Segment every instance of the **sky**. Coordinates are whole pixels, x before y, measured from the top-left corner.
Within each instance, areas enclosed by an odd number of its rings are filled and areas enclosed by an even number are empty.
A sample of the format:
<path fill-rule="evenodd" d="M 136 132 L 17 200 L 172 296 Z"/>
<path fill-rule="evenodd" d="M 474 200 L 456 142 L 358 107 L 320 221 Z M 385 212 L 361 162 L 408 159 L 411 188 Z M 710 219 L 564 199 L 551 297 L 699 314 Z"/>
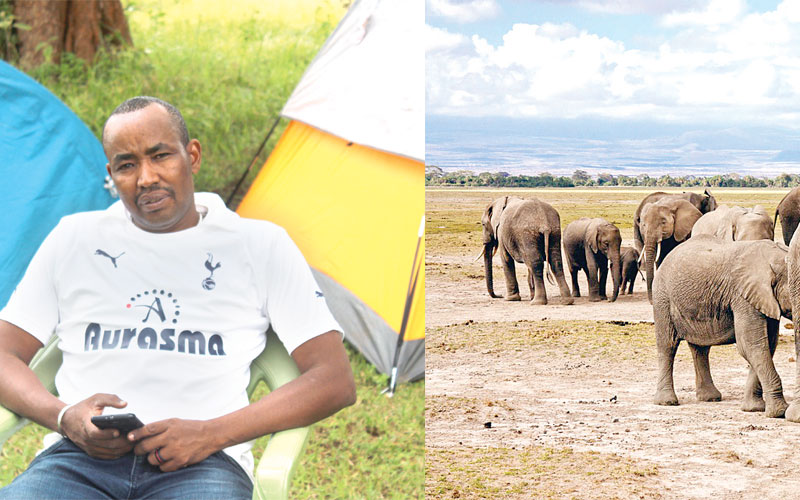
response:
<path fill-rule="evenodd" d="M 568 172 L 576 168 L 632 174 L 663 169 L 666 173 L 707 175 L 730 172 L 774 175 L 783 171 L 799 171 L 800 103 L 800 0 L 426 0 L 426 163 L 450 169 L 505 170 L 513 173 Z"/>

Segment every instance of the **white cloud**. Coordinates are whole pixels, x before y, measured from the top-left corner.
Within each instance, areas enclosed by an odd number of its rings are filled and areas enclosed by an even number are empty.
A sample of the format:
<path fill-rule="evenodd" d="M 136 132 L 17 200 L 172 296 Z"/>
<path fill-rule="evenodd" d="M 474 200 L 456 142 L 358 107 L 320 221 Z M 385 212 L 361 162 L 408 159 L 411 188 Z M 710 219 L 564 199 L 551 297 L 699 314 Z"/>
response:
<path fill-rule="evenodd" d="M 680 28 L 656 50 L 637 50 L 626 47 L 623 43 L 579 29 L 570 23 L 515 24 L 496 45 L 477 35 L 469 37 L 430 27 L 426 56 L 427 113 L 448 115 L 559 117 L 597 116 L 684 121 L 700 120 L 766 122 L 794 117 L 800 113 L 800 0 L 786 0 L 771 12 L 746 14 L 741 2 L 725 2 L 737 8 L 724 7 L 714 1 L 682 15 L 669 14 L 664 22 Z M 709 13 L 720 14 L 712 21 Z"/>
<path fill-rule="evenodd" d="M 458 23 L 469 23 L 484 19 L 489 19 L 494 17 L 498 14 L 500 10 L 496 0 L 426 0 L 431 14 Z"/>
<path fill-rule="evenodd" d="M 701 10 L 693 10 L 682 12 L 674 12 L 665 16 L 663 20 L 664 25 L 669 27 L 690 25 L 704 26 L 714 30 L 721 25 L 730 24 L 739 18 L 744 13 L 746 6 L 743 0 L 711 0 L 705 8 Z"/>
<path fill-rule="evenodd" d="M 646 14 L 661 15 L 673 12 L 679 12 L 689 10 L 706 4 L 708 0 L 548 0 L 552 3 L 573 5 L 580 8 L 594 12 L 610 14 Z"/>

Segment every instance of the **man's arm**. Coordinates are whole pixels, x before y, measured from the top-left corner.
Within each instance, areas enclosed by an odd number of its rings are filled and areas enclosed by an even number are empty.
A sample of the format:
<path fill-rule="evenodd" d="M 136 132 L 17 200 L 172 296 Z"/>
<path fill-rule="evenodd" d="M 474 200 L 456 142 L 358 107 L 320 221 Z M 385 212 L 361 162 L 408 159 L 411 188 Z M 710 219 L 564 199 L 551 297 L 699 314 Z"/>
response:
<path fill-rule="evenodd" d="M 35 354 L 43 345 L 40 341 L 24 330 L 4 320 L 0 320 L 0 403 L 10 410 L 54 431 L 58 431 L 57 418 L 60 411 L 67 405 L 48 391 L 28 365 Z M 132 450 L 132 445 L 115 430 L 101 430 L 90 423 L 91 416 L 101 414 L 105 406 L 123 407 L 127 404 L 114 395 L 97 394 L 69 408 L 62 417 L 62 431 L 77 445 L 93 457 L 107 459 L 116 458 Z"/>
<path fill-rule="evenodd" d="M 207 421 L 172 419 L 152 423 L 129 433 L 130 442 L 139 442 L 134 451 L 140 455 L 148 454 L 148 462 L 154 465 L 160 465 L 153 451 L 158 449 L 162 471 L 172 471 L 200 461 L 212 454 L 227 447 L 282 430 L 309 425 L 326 417 L 355 402 L 356 398 L 355 385 L 349 361 L 339 332 L 331 331 L 306 341 L 291 353 L 301 373 L 298 378 L 271 392 L 258 401 L 232 413 Z"/>

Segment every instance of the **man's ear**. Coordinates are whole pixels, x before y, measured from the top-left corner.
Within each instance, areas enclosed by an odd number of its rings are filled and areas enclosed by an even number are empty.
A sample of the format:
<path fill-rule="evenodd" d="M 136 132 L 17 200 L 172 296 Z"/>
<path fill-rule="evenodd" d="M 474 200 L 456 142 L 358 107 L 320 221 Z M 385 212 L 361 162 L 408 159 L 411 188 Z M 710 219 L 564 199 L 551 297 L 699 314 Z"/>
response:
<path fill-rule="evenodd" d="M 197 174 L 201 166 L 202 148 L 199 141 L 196 139 L 192 139 L 186 146 L 186 150 L 189 155 L 191 162 L 191 169 L 193 174 Z"/>
<path fill-rule="evenodd" d="M 110 162 L 106 164 L 106 169 L 109 176 L 111 176 Z"/>

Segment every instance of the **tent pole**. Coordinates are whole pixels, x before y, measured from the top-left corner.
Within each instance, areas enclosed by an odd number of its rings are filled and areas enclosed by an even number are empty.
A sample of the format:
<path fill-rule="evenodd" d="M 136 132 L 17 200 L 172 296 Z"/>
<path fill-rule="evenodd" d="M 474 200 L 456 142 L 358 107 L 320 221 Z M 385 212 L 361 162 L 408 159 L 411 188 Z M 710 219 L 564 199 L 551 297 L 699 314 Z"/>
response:
<path fill-rule="evenodd" d="M 397 382 L 398 366 L 401 349 L 404 342 L 404 338 L 409 318 L 420 270 L 423 262 L 417 263 L 424 229 L 424 216 L 423 214 L 418 235 L 418 240 L 413 261 L 409 284 L 402 322 L 394 357 L 389 384 L 389 385 L 383 392 L 387 393 L 388 397 L 393 397 Z"/>
<path fill-rule="evenodd" d="M 229 206 L 232 200 L 238 191 L 241 185 L 252 168 L 258 157 L 261 153 L 267 142 L 271 136 L 279 122 L 281 118 L 280 114 L 264 139 L 260 145 L 256 153 L 250 163 L 237 183 L 235 187 L 229 196 L 226 202 L 226 206 Z"/>

